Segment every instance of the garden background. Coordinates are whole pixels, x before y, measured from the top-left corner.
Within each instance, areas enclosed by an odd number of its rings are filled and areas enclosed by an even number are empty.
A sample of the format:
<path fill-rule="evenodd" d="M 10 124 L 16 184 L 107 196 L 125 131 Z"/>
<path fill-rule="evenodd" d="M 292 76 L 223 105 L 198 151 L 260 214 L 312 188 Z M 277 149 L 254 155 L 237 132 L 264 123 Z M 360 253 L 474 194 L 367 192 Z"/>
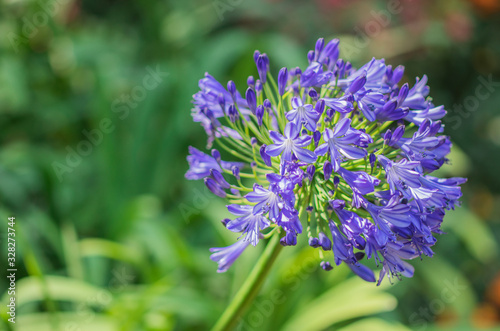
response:
<path fill-rule="evenodd" d="M 190 119 L 191 98 L 206 71 L 224 83 L 232 78 L 241 89 L 249 75 L 257 75 L 252 56 L 255 49 L 268 53 L 274 74 L 283 66 L 305 68 L 307 52 L 319 37 L 341 39 L 342 56 L 358 66 L 375 56 L 406 67 L 404 80 L 414 84 L 415 77 L 427 74 L 435 104 L 444 104 L 448 110 L 446 132 L 454 141 L 450 164 L 440 170 L 442 176 L 462 176 L 470 179 L 463 187 L 463 207 L 447 214 L 433 259 L 415 260 L 415 277 L 391 284 L 386 279 L 380 288 L 355 278 L 342 266 L 327 273 L 318 267 L 317 252 L 308 248 L 303 236 L 296 247 L 283 250 L 258 298 L 238 324 L 237 330 L 459 330 L 494 329 L 500 325 L 500 175 L 500 1 L 492 0 L 410 1 L 349 1 L 345 0 L 284 1 L 218 0 L 213 1 L 3 0 L 0 6 L 0 264 L 6 273 L 8 216 L 15 216 L 17 280 L 16 324 L 7 322 L 8 279 L 0 277 L 0 330 L 207 330 L 213 325 L 257 259 L 264 245 L 248 250 L 226 274 L 218 274 L 207 249 L 231 244 L 237 235 L 228 233 L 219 221 L 227 215 L 223 200 L 209 194 L 202 183 L 185 180 L 187 146 L 205 148 L 205 131 Z"/>

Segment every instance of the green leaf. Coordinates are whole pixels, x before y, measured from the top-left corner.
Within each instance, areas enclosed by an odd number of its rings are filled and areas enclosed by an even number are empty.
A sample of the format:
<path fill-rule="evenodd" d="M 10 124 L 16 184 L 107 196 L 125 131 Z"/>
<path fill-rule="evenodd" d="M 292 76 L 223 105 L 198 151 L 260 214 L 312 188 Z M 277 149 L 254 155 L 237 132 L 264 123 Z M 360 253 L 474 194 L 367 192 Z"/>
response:
<path fill-rule="evenodd" d="M 461 207 L 447 212 L 443 224 L 444 229 L 455 232 L 459 236 L 473 256 L 481 262 L 486 263 L 495 259 L 498 255 L 499 246 L 495 240 L 491 231 L 486 224 L 467 208 L 463 206 Z"/>
<path fill-rule="evenodd" d="M 48 294 L 52 300 L 79 302 L 84 302 L 90 305 L 104 306 L 109 304 L 112 299 L 110 292 L 82 281 L 65 277 L 57 276 L 44 276 L 47 287 Z M 43 284 L 39 277 L 26 277 L 17 281 L 16 288 L 16 301 L 22 304 L 34 301 L 41 301 L 45 299 Z M 6 303 L 9 298 L 7 291 L 3 296 L 2 302 Z"/>
<path fill-rule="evenodd" d="M 208 297 L 194 290 L 184 287 L 176 287 L 178 288 L 173 288 L 166 293 L 152 300 L 151 305 L 151 310 L 155 311 L 168 312 L 185 318 L 194 321 L 204 321 L 207 323 L 211 323 L 221 307 L 219 307 Z"/>
<path fill-rule="evenodd" d="M 341 283 L 313 301 L 303 308 L 300 313 L 293 316 L 282 329 L 287 331 L 296 330 L 307 330 L 309 331 L 322 330 L 336 323 L 354 318 L 360 317 L 393 310 L 397 305 L 397 301 L 395 297 L 383 291 L 384 285 L 379 287 L 372 283 L 368 283 L 357 277 L 354 277 Z"/>
<path fill-rule="evenodd" d="M 74 313 L 72 312 L 58 313 L 54 316 L 49 313 L 37 313 L 22 315 L 16 317 L 16 330 L 31 331 L 43 331 L 66 330 L 70 330 L 89 331 L 93 330 L 106 331 L 118 331 L 119 329 L 118 322 L 104 315 L 95 313 L 91 311 L 82 311 Z"/>
<path fill-rule="evenodd" d="M 477 300 L 472 284 L 468 280 L 459 270 L 437 255 L 431 258 L 427 258 L 420 264 L 416 268 L 417 275 L 425 277 L 425 283 L 429 286 L 434 298 L 433 302 L 437 300 L 444 305 L 452 307 L 459 314 L 464 316 L 472 311 L 476 304 Z"/>
<path fill-rule="evenodd" d="M 139 265 L 141 260 L 140 254 L 135 250 L 131 248 L 121 244 L 107 240 L 103 239 L 95 238 L 88 238 L 80 241 L 80 251 L 82 256 L 100 256 L 118 260 L 130 263 L 134 265 Z"/>
<path fill-rule="evenodd" d="M 380 331 L 411 331 L 410 329 L 403 325 L 399 323 L 391 323 L 383 320 L 379 318 L 366 318 L 348 325 L 347 326 L 337 330 L 340 331 L 357 331 L 361 330 Z"/>

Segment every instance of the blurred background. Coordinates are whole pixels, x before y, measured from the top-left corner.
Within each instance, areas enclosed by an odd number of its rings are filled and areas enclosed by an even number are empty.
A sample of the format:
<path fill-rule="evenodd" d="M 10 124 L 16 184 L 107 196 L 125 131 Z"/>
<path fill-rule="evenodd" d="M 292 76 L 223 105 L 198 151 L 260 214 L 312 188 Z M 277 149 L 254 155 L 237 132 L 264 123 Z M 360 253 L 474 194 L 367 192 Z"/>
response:
<path fill-rule="evenodd" d="M 237 330 L 500 330 L 500 175 L 500 0 L 413 1 L 409 0 L 373 1 L 349 0 L 281 1 L 220 0 L 200 1 L 153 1 L 3 0 L 0 4 L 0 204 L 1 266 L 7 268 L 7 217 L 16 216 L 17 311 L 16 324 L 7 323 L 8 280 L 0 276 L 0 330 L 207 330 L 213 325 L 258 258 L 264 245 L 246 251 L 227 274 L 216 274 L 216 263 L 209 260 L 209 248 L 232 244 L 236 235 L 225 230 L 219 221 L 227 216 L 223 200 L 208 194 L 202 182 L 185 181 L 187 146 L 206 147 L 205 131 L 190 119 L 191 98 L 206 70 L 223 83 L 232 78 L 242 90 L 248 75 L 257 75 L 252 56 L 255 49 L 268 53 L 273 73 L 283 67 L 307 66 L 306 54 L 318 37 L 341 39 L 342 56 L 358 67 L 373 56 L 386 58 L 388 64 L 406 66 L 404 81 L 414 83 L 415 77 L 427 74 L 435 104 L 444 104 L 448 110 L 446 133 L 455 141 L 450 163 L 441 170 L 440 176 L 464 176 L 470 179 L 464 186 L 463 207 L 447 215 L 434 258 L 412 262 L 416 269 L 414 278 L 378 287 L 358 280 L 341 266 L 328 273 L 318 267 L 317 251 L 308 248 L 303 237 L 296 247 L 284 249 L 257 299 L 239 323 Z"/>

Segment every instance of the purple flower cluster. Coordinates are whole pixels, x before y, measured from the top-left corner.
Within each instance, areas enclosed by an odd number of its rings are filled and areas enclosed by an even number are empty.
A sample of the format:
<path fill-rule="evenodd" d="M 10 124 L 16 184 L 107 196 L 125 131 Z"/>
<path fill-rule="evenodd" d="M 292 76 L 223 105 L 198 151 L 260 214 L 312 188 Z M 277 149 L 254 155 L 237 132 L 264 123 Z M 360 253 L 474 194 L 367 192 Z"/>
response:
<path fill-rule="evenodd" d="M 440 120 L 446 113 L 443 106 L 435 106 L 430 99 L 426 76 L 418 79 L 413 87 L 400 83 L 405 69 L 401 66 L 394 68 L 383 60 L 374 59 L 357 69 L 339 57 L 339 41 L 335 39 L 326 43 L 321 38 L 307 56 L 309 64 L 306 70 L 281 68 L 276 82 L 271 74 L 267 55 L 256 51 L 254 57 L 259 78 L 248 77 L 246 93 L 240 93 L 232 80 L 225 87 L 208 74 L 199 82 L 200 90 L 194 96 L 193 120 L 201 123 L 208 135 L 208 148 L 215 142 L 228 157 L 236 158 L 237 162 L 222 161 L 220 151 L 213 148 L 210 156 L 192 147 L 188 159 L 190 168 L 186 174 L 187 179 L 202 179 L 213 193 L 229 200 L 228 211 L 235 217 L 222 221 L 228 230 L 242 234 L 232 246 L 212 249 L 211 259 L 219 263 L 218 272 L 225 272 L 249 245 L 257 245 L 260 240 L 278 232 L 283 246 L 296 245 L 299 234 L 306 232 L 309 246 L 319 248 L 322 269 L 328 270 L 343 263 L 364 280 L 376 282 L 373 270 L 362 263 L 364 258 L 373 259 L 380 268 L 379 284 L 384 277 L 413 276 L 414 268 L 407 261 L 423 255 L 431 256 L 446 211 L 458 205 L 464 178 L 440 179 L 429 174 L 444 164 L 451 147 L 450 139 L 442 134 L 444 126 Z"/>

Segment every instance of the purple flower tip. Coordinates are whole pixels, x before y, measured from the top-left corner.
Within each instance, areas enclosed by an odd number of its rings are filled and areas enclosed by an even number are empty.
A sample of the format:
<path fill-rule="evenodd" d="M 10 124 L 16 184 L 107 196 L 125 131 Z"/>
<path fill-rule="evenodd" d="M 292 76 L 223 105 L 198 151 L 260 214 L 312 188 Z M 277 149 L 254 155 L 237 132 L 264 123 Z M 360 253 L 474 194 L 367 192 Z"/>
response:
<path fill-rule="evenodd" d="M 317 248 L 321 246 L 319 242 L 318 238 L 312 237 L 310 238 L 309 238 L 308 242 L 309 246 L 314 247 L 312 248 Z"/>
<path fill-rule="evenodd" d="M 257 105 L 257 101 L 255 92 L 252 88 L 248 88 L 246 92 L 246 99 L 248 106 L 253 113 L 255 114 L 256 109 Z"/>
<path fill-rule="evenodd" d="M 204 179 L 205 184 L 210 191 L 214 194 L 220 197 L 225 198 L 227 194 L 226 193 L 221 187 L 214 179 L 208 177 Z"/>
<path fill-rule="evenodd" d="M 221 156 L 220 152 L 216 149 L 212 149 L 211 151 L 212 157 L 218 162 L 216 163 L 220 163 L 221 161 Z"/>
<path fill-rule="evenodd" d="M 321 268 L 326 271 L 329 271 L 333 269 L 332 264 L 331 266 L 330 262 L 326 261 L 322 261 L 320 264 Z"/>
<path fill-rule="evenodd" d="M 248 86 L 253 88 L 254 86 L 255 88 L 255 80 L 253 76 L 249 76 L 247 79 L 247 84 Z"/>
<path fill-rule="evenodd" d="M 314 89 L 310 89 L 308 93 L 312 100 L 313 99 L 315 101 L 319 100 L 318 99 L 318 94 L 316 90 Z"/>
<path fill-rule="evenodd" d="M 344 200 L 336 199 L 334 200 L 330 200 L 330 202 L 329 202 L 331 207 L 336 210 L 340 210 L 344 208 L 345 206 L 345 202 Z"/>
<path fill-rule="evenodd" d="M 238 180 L 240 180 L 240 168 L 236 167 L 233 167 L 232 170 L 233 176 Z"/>
<path fill-rule="evenodd" d="M 229 80 L 227 84 L 227 89 L 233 98 L 234 99 L 235 99 L 236 93 L 236 86 L 234 82 L 235 81 Z"/>
<path fill-rule="evenodd" d="M 280 96 L 283 96 L 284 92 L 285 94 L 285 89 L 287 84 L 288 78 L 288 69 L 285 67 L 280 70 L 278 76 L 278 88 Z"/>

